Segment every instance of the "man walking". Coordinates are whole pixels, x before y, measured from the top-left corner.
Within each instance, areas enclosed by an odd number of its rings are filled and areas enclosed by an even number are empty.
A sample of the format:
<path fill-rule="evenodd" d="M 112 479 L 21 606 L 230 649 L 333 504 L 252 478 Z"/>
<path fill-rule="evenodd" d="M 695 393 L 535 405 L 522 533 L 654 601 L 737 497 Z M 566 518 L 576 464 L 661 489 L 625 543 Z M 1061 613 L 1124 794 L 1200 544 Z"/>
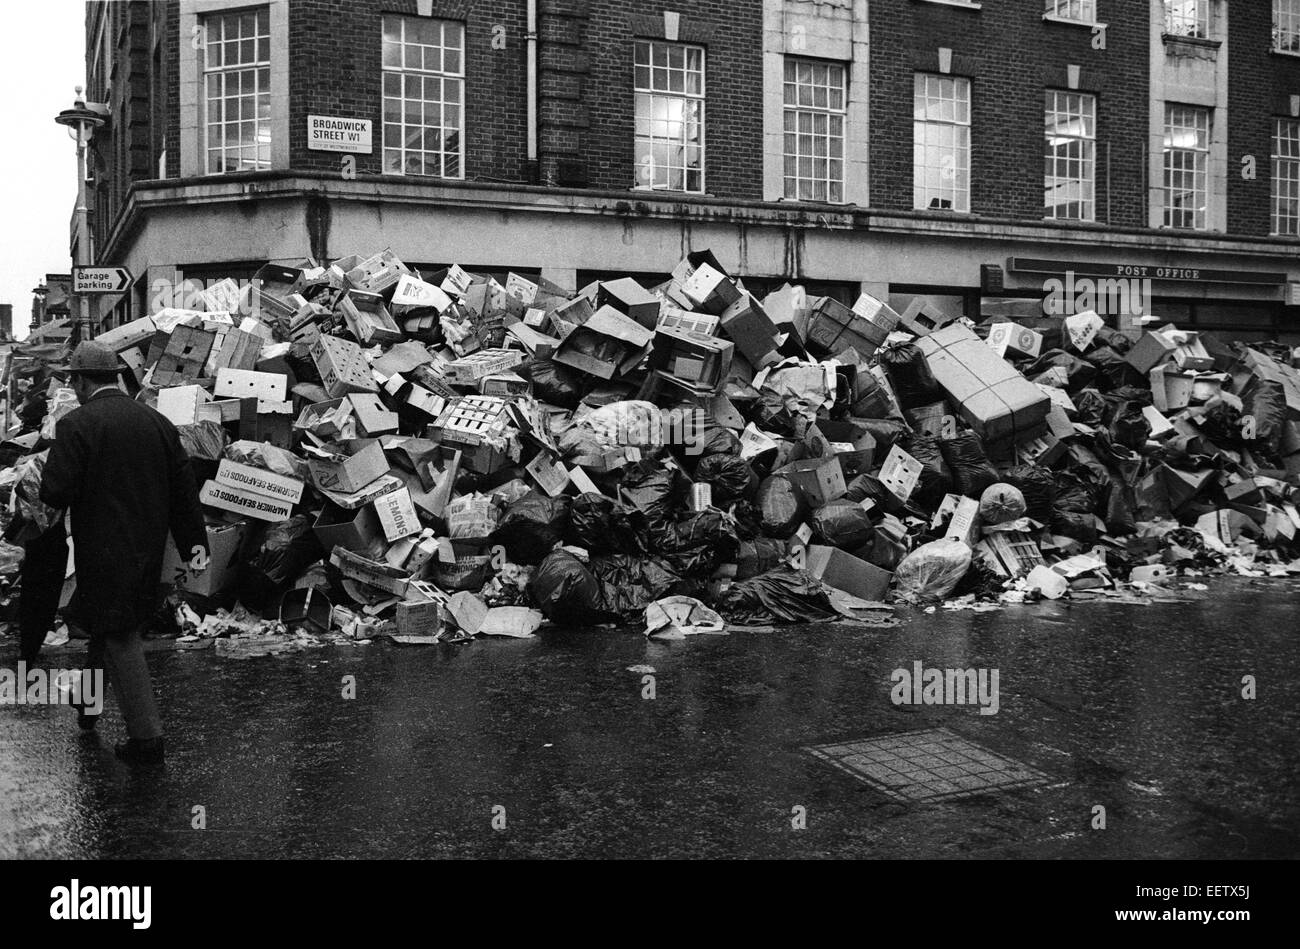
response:
<path fill-rule="evenodd" d="M 116 745 L 117 756 L 133 764 L 160 764 L 163 760 L 162 728 L 144 655 L 141 628 L 158 606 L 158 594 L 167 535 L 170 531 L 179 551 L 189 551 L 191 569 L 204 570 L 207 562 L 206 531 L 189 459 L 170 420 L 131 398 L 117 386 L 121 365 L 116 355 L 104 345 L 89 341 L 78 344 L 68 369 L 81 406 L 59 420 L 43 477 L 40 500 L 53 507 L 70 509 L 77 589 L 78 614 L 90 637 L 89 666 L 104 668 L 121 704 L 128 735 L 127 743 Z M 94 728 L 95 718 L 80 710 L 81 727 Z"/>

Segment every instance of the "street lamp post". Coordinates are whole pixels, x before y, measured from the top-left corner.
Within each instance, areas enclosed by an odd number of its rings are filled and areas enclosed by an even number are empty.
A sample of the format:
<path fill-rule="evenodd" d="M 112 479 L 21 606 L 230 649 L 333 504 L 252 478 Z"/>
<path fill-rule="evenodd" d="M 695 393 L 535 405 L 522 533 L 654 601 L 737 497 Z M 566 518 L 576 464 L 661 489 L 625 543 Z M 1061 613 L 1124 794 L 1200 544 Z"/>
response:
<path fill-rule="evenodd" d="M 77 86 L 74 107 L 60 112 L 55 118 L 55 122 L 68 128 L 69 134 L 77 143 L 77 166 L 78 182 L 77 201 L 74 214 L 77 233 L 77 242 L 74 267 L 82 267 L 94 264 L 90 244 L 91 236 L 89 232 L 86 182 L 87 176 L 87 149 L 96 129 L 105 124 L 107 111 L 105 106 L 93 103 L 88 106 L 82 95 L 83 87 Z M 80 339 L 90 339 L 92 335 L 88 295 L 78 293 Z"/>

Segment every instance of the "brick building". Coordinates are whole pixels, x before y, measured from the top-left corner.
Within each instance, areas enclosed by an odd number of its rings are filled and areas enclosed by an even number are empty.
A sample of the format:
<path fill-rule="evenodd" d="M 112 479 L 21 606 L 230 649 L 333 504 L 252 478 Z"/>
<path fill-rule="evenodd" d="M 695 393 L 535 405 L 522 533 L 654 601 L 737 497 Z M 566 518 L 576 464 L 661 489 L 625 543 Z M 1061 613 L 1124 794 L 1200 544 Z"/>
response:
<path fill-rule="evenodd" d="M 902 305 L 918 293 L 975 316 L 1004 297 L 1041 301 L 1050 282 L 1076 277 L 1149 279 L 1148 312 L 1243 337 L 1300 333 L 1300 163 L 1300 0 L 1072 0 L 351 0 L 176 0 L 87 4 L 88 99 L 109 104 L 111 121 L 95 138 L 93 229 L 96 262 L 129 266 L 137 282 L 123 298 L 98 301 L 105 324 L 151 310 L 161 288 L 251 274 L 264 262 L 331 258 L 388 247 L 414 266 L 458 263 L 483 272 L 537 274 L 572 288 L 611 271 L 658 281 L 687 250 L 707 248 L 758 289 L 790 279 L 848 299 L 864 288 Z"/>

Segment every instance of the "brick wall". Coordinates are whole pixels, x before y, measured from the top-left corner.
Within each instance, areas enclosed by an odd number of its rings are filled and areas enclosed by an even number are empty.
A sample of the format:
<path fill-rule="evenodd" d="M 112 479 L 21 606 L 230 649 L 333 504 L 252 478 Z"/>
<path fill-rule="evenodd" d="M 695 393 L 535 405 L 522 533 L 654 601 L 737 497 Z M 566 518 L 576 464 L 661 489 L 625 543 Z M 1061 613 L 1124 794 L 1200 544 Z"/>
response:
<path fill-rule="evenodd" d="M 1229 16 L 1228 226 L 1230 232 L 1258 236 L 1269 234 L 1271 227 L 1272 134 L 1275 116 L 1291 116 L 1289 96 L 1300 95 L 1300 57 L 1271 53 L 1272 14 L 1270 2 L 1232 4 Z M 1241 159 L 1248 154 L 1256 157 L 1256 179 L 1243 180 Z"/>
<path fill-rule="evenodd" d="M 1096 219 L 1119 226 L 1145 226 L 1145 197 L 1142 190 L 1142 155 L 1147 126 L 1148 32 L 1145 6 L 1129 0 L 1099 0 L 1098 20 L 1107 24 L 1105 50 L 1093 49 L 1093 33 L 1088 27 L 1042 21 L 1042 0 L 996 0 L 974 10 L 910 0 L 871 3 L 871 195 L 873 207 L 911 209 L 913 201 L 913 78 L 915 71 L 939 72 L 938 47 L 952 49 L 952 74 L 971 78 L 971 213 L 1038 220 L 1043 217 L 1043 98 L 1045 88 L 1067 89 L 1067 64 L 1081 66 L 1080 90 L 1097 94 Z M 1107 180 L 1107 145 L 1111 172 Z"/>
<path fill-rule="evenodd" d="M 584 97 L 586 125 L 567 138 L 550 129 L 548 144 L 555 154 L 573 154 L 586 164 L 593 187 L 630 188 L 635 181 L 634 159 L 633 38 L 664 39 L 664 9 L 680 12 L 679 41 L 705 46 L 705 189 L 709 193 L 728 198 L 759 199 L 762 194 L 762 0 L 697 0 L 681 4 L 632 0 L 543 0 L 543 8 L 569 12 L 563 20 L 570 36 L 581 37 L 581 44 L 556 45 L 542 51 L 552 73 L 561 72 L 565 63 L 575 68 L 566 78 L 554 81 L 553 91 L 577 85 Z"/>
<path fill-rule="evenodd" d="M 316 171 L 340 171 L 341 154 L 307 150 L 307 115 L 313 114 L 372 120 L 374 154 L 355 156 L 358 174 L 382 174 L 382 18 L 385 13 L 417 15 L 415 0 L 294 0 L 290 5 L 290 135 L 292 168 Z M 466 65 L 465 178 L 521 182 L 526 153 L 525 3 L 520 0 L 494 0 L 489 6 L 464 0 L 433 0 L 433 16 L 465 23 Z M 504 28 L 505 49 L 493 48 L 494 30 Z"/>
<path fill-rule="evenodd" d="M 157 176 L 157 154 L 161 147 L 162 123 L 154 124 L 157 113 L 167 113 L 162 103 L 154 103 L 155 92 L 166 88 L 155 84 L 151 42 L 155 16 L 165 16 L 171 6 L 138 1 L 127 3 L 96 3 L 87 7 L 87 101 L 105 103 L 110 109 L 110 122 L 96 133 L 92 142 L 93 210 L 91 224 L 97 246 L 104 241 L 132 183 Z M 96 14 L 104 17 L 111 57 L 100 57 L 95 73 L 89 74 L 98 35 Z"/>

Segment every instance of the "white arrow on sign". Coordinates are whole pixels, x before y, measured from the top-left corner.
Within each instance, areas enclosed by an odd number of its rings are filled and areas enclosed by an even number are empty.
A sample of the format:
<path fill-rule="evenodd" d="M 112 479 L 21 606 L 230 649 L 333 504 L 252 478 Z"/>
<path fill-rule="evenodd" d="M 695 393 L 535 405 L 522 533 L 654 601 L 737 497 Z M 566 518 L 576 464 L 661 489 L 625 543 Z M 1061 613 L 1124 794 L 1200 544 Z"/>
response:
<path fill-rule="evenodd" d="M 73 267 L 73 294 L 119 293 L 125 291 L 134 279 L 129 270 L 122 267 Z"/>

